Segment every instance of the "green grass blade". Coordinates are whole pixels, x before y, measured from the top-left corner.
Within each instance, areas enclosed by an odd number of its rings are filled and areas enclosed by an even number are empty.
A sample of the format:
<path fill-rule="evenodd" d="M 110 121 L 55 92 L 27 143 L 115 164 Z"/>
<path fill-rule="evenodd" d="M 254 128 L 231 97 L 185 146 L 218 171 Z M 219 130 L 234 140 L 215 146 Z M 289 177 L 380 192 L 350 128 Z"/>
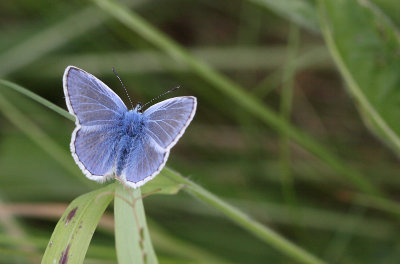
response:
<path fill-rule="evenodd" d="M 241 211 L 229 204 L 225 202 L 216 196 L 200 186 L 185 178 L 170 169 L 166 168 L 164 170 L 166 175 L 177 182 L 185 185 L 184 190 L 195 197 L 200 199 L 216 209 L 225 215 L 231 220 L 243 228 L 263 241 L 265 241 L 277 250 L 286 255 L 291 257 L 295 260 L 304 263 L 325 263 L 324 261 L 313 255 L 280 235 L 271 229 L 255 221 Z"/>
<path fill-rule="evenodd" d="M 74 175 L 77 175 L 77 170 L 72 167 L 70 162 L 68 161 L 70 158 L 55 141 L 42 131 L 39 126 L 34 123 L 13 105 L 9 103 L 9 101 L 0 94 L 0 110 L 7 119 L 14 125 L 22 131 L 34 142 L 42 148 L 47 151 L 49 155 L 53 158 L 68 171 Z"/>
<path fill-rule="evenodd" d="M 342 1 L 328 0 L 319 2 L 319 10 L 321 25 L 325 39 L 332 56 L 347 84 L 350 92 L 356 100 L 361 113 L 368 126 L 394 150 L 400 155 L 400 119 L 398 118 L 400 94 L 399 90 L 400 84 L 400 59 L 398 55 L 400 43 L 395 30 L 383 20 L 369 9 L 362 6 L 356 1 Z"/>
<path fill-rule="evenodd" d="M 0 76 L 5 76 L 27 65 L 45 54 L 50 52 L 74 38 L 99 25 L 104 21 L 106 16 L 95 9 L 91 7 L 82 10 L 74 14 L 60 22 L 47 28 L 8 50 L 0 54 Z"/>
<path fill-rule="evenodd" d="M 344 177 L 356 187 L 366 193 L 377 195 L 383 194 L 378 187 L 369 182 L 362 174 L 344 164 L 344 162 L 322 145 L 287 122 L 282 119 L 258 99 L 246 93 L 244 89 L 226 77 L 220 74 L 201 61 L 192 56 L 176 43 L 165 35 L 157 30 L 134 12 L 129 11 L 129 9 L 114 2 L 106 0 L 92 0 L 98 5 L 132 30 L 136 32 L 149 42 L 153 44 L 166 53 L 179 63 L 186 65 L 212 85 L 215 88 L 230 98 L 236 103 L 271 127 L 284 134 L 302 146 L 336 171 L 339 175 Z"/>
<path fill-rule="evenodd" d="M 25 88 L 14 83 L 6 80 L 0 79 L 0 87 L 4 86 L 3 87 L 12 89 L 26 96 L 48 108 L 54 111 L 68 119 L 75 121 L 74 117 L 66 111 L 58 106 L 50 102 L 49 101 Z"/>
<path fill-rule="evenodd" d="M 30 241 L 26 240 L 27 235 L 25 231 L 20 224 L 15 216 L 11 214 L 4 213 L 0 218 L 0 226 L 2 231 L 0 235 L 8 236 L 9 240 L 11 238 L 10 237 L 14 239 L 20 239 L 21 243 L 18 245 L 18 250 L 25 251 L 35 251 L 36 247 L 36 245 Z M 4 206 L 4 199 L 2 193 L 0 196 L 0 206 Z M 30 258 L 26 258 L 22 255 L 21 258 L 28 262 Z"/>
<path fill-rule="evenodd" d="M 221 200 L 214 195 L 192 182 L 184 178 L 167 168 L 165 168 L 162 173 L 173 179 L 177 184 L 182 185 L 190 186 L 191 193 L 197 197 L 212 205 L 225 214 L 234 221 L 245 228 L 250 232 L 276 247 L 290 256 L 293 256 L 306 263 L 324 263 L 287 240 L 268 228 L 255 221 L 248 218 L 245 214 Z M 36 138 L 32 137 L 31 138 L 42 147 L 45 148 Z M 23 127 L 21 129 L 29 134 Z M 120 206 L 130 206 L 126 204 L 122 205 Z M 50 101 L 45 104 L 52 104 Z M 150 181 L 146 186 L 151 184 Z M 0 100 L 0 108 L 1 104 L 2 100 Z M 186 187 L 185 190 L 189 190 Z M 126 194 L 124 194 L 123 198 Z"/>
<path fill-rule="evenodd" d="M 31 63 L 44 55 L 53 51 L 90 30 L 94 29 L 104 23 L 108 17 L 97 9 L 92 7 L 86 7 L 55 24 L 33 35 L 17 45 L 6 51 L 0 54 L 0 77 L 8 75 Z M 136 6 L 142 4 L 144 0 L 137 0 L 131 4 Z"/>
<path fill-rule="evenodd" d="M 0 94 L 0 109 L 9 120 L 35 142 L 45 150 L 66 169 L 73 174 L 78 176 L 81 180 L 90 186 L 92 186 L 77 170 L 73 167 L 71 162 L 67 162 L 70 158 L 68 154 L 39 128 L 38 126 L 31 121 L 16 108 L 11 104 Z M 10 88 L 26 96 L 61 115 L 69 120 L 74 121 L 74 117 L 65 110 L 32 92 L 27 89 L 16 84 L 5 80 L 0 80 L 0 87 L 5 87 Z M 157 190 L 156 194 L 176 194 L 182 186 L 170 180 L 166 177 L 159 176 L 146 185 L 142 188 L 144 193 L 151 192 Z"/>
<path fill-rule="evenodd" d="M 262 7 L 267 8 L 271 10 L 281 16 L 288 19 L 297 24 L 313 32 L 319 32 L 318 21 L 315 8 L 311 2 L 306 0 L 282 0 L 278 1 L 272 0 L 248 0 Z"/>
<path fill-rule="evenodd" d="M 374 209 L 383 210 L 389 212 L 391 211 L 394 214 L 398 213 L 400 209 L 400 205 L 396 202 L 389 202 L 385 200 L 378 197 L 360 194 L 355 194 L 355 200 L 354 198 L 355 203 L 356 203 L 365 207 L 374 208 Z"/>
<path fill-rule="evenodd" d="M 300 43 L 300 33 L 298 28 L 296 25 L 292 24 L 290 28 L 288 42 L 288 53 L 286 61 L 286 66 L 283 71 L 283 76 L 281 92 L 280 109 L 280 113 L 282 118 L 290 122 L 292 110 L 293 100 L 294 80 L 296 72 L 295 63 Z M 280 150 L 279 154 L 281 174 L 282 188 L 283 195 L 287 204 L 291 205 L 293 212 L 291 217 L 293 221 L 301 221 L 299 213 L 296 209 L 296 191 L 295 191 L 293 175 L 291 164 L 291 157 L 290 140 L 285 134 L 281 135 L 279 140 Z"/>
<path fill-rule="evenodd" d="M 302 213 L 302 217 L 301 221 L 292 222 L 291 217 L 291 208 L 279 202 L 278 203 L 261 201 L 257 202 L 253 200 L 234 199 L 230 199 L 226 202 L 233 204 L 241 210 L 243 210 L 256 219 L 261 223 L 266 222 L 274 226 L 279 225 L 288 226 L 292 228 L 301 228 L 306 233 L 319 231 L 333 233 L 339 230 L 366 239 L 372 239 L 382 241 L 389 241 L 393 233 L 396 229 L 396 222 L 391 219 L 381 219 L 380 216 L 369 216 L 362 221 L 358 223 L 356 227 L 347 229 L 348 228 L 342 228 L 355 220 L 353 216 L 341 211 L 301 205 L 299 203 L 299 209 Z M 183 212 L 191 214 L 195 217 L 214 218 L 225 217 L 216 210 L 209 210 L 209 208 L 196 206 L 197 200 L 190 201 L 178 199 L 174 199 L 166 202 L 164 206 L 178 213 Z M 361 199 L 354 199 L 359 207 L 375 208 L 379 209 L 380 205 L 375 201 L 370 200 L 370 195 L 366 200 L 365 196 Z"/>
<path fill-rule="evenodd" d="M 133 263 L 142 264 L 157 264 L 158 262 L 151 241 L 146 221 L 144 209 L 142 201 L 140 188 L 134 189 L 128 189 L 121 184 L 118 184 L 115 191 L 116 195 L 114 203 L 115 229 L 115 235 L 117 256 L 119 264 L 129 264 Z"/>
<path fill-rule="evenodd" d="M 189 241 L 180 239 L 174 236 L 165 230 L 154 222 L 147 219 L 150 227 L 149 230 L 152 238 L 156 247 L 162 251 L 167 252 L 172 255 L 179 256 L 187 260 L 187 262 L 217 264 L 227 264 L 231 263 L 193 244 Z"/>
<path fill-rule="evenodd" d="M 49 242 L 42 260 L 42 264 L 55 263 L 59 263 L 63 264 L 70 263 L 83 263 L 90 242 L 97 225 L 103 213 L 108 205 L 114 197 L 112 193 L 115 187 L 115 184 L 111 184 L 105 187 L 80 196 L 73 201 L 72 201 L 57 224 Z"/>
<path fill-rule="evenodd" d="M 295 256 L 299 255 L 303 260 L 307 261 L 309 258 L 313 260 L 316 257 L 310 256 L 306 251 L 303 255 L 303 250 L 298 248 L 298 247 L 277 234 L 273 231 L 250 219 L 242 212 L 220 200 L 212 194 L 205 190 L 201 187 L 166 168 L 163 171 L 164 175 L 168 175 L 174 179 L 179 184 L 191 186 L 190 191 L 186 187 L 185 190 L 191 192 L 195 196 L 205 201 L 227 215 L 227 217 L 236 222 L 250 232 L 268 243 L 274 243 L 275 247 L 279 247 L 282 243 L 284 246 L 278 249 L 286 253 L 291 256 Z M 379 199 L 380 203 L 379 209 L 396 214 L 399 207 L 393 206 L 394 202 L 389 201 L 386 199 Z M 8 114 L 12 114 L 12 109 L 6 107 L 1 110 Z M 46 146 L 42 145 L 38 139 L 32 138 L 40 147 L 46 148 Z M 29 131 L 23 128 L 20 128 L 30 136 Z M 3 102 L 9 103 L 4 99 L 0 101 L 0 108 Z M 317 262 L 307 262 L 309 263 L 322 263 L 317 260 Z M 13 116 L 9 116 L 10 120 L 14 120 Z M 45 104 L 52 104 L 50 101 Z M 57 108 L 57 106 L 55 106 L 50 109 Z M 60 111 L 66 111 L 60 108 Z M 20 124 L 15 124 L 19 127 L 20 127 Z M 279 243 L 275 243 L 276 239 Z"/>
<path fill-rule="evenodd" d="M 50 137 L 37 125 L 33 122 L 12 104 L 0 93 L 0 110 L 6 118 L 36 144 L 44 150 L 66 170 L 78 179 L 84 184 L 89 187 L 93 187 L 93 183 L 87 180 L 80 174 L 78 168 L 71 165 L 73 165 L 71 156 L 58 144 Z M 41 97 L 30 92 L 25 92 L 22 94 L 31 96 L 35 100 L 55 111 L 65 117 L 68 117 L 69 113 Z M 29 91 L 21 87 L 23 91 Z"/>
<path fill-rule="evenodd" d="M 191 71 L 188 67 L 180 64 L 176 64 L 171 58 L 159 51 L 147 51 L 119 51 L 107 52 L 99 54 L 87 53 L 71 54 L 59 55 L 61 54 L 49 55 L 44 58 L 40 59 L 38 63 L 45 65 L 52 65 L 52 67 L 43 69 L 39 72 L 35 72 L 36 65 L 29 66 L 25 68 L 24 76 L 33 76 L 43 78 L 58 78 L 63 69 L 72 62 L 84 69 L 94 69 L 90 72 L 97 76 L 102 76 L 113 75 L 108 66 L 118 61 L 118 69 L 120 73 L 148 73 L 167 72 L 172 70 L 175 72 L 182 72 Z M 265 70 L 273 70 L 281 67 L 285 57 L 286 50 L 284 46 L 276 45 L 277 46 L 254 47 L 248 46 L 200 47 L 193 48 L 188 51 L 198 57 L 216 69 L 224 71 L 244 71 L 264 69 Z M 298 68 L 317 69 L 333 69 L 334 65 L 331 62 L 330 54 L 324 45 L 314 45 L 303 49 L 295 62 Z"/>

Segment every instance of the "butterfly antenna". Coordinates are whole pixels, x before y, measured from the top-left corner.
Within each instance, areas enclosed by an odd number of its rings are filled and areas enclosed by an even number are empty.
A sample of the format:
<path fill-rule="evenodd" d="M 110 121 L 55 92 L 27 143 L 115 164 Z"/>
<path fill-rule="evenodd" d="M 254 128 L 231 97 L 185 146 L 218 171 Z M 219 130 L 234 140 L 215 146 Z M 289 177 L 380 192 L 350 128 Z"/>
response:
<path fill-rule="evenodd" d="M 143 107 L 158 99 L 163 96 L 167 94 L 175 91 L 179 89 L 181 87 L 179 86 L 178 86 L 174 88 L 169 90 L 158 96 L 152 99 L 146 103 L 140 106 L 140 110 L 141 109 L 145 108 Z"/>
<path fill-rule="evenodd" d="M 133 109 L 134 107 L 128 92 L 127 91 L 126 87 L 119 76 L 114 67 L 112 67 L 113 72 L 119 80 L 124 89 L 126 93 L 132 108 Z"/>

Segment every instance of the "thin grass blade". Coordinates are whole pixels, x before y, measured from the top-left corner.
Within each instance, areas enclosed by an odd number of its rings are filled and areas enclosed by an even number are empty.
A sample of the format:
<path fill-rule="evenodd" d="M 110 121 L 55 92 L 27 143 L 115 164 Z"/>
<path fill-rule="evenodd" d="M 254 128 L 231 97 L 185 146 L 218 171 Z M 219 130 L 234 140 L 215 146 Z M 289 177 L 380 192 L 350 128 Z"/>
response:
<path fill-rule="evenodd" d="M 268 227 L 262 225 L 258 222 L 252 219 L 244 213 L 231 205 L 225 202 L 205 189 L 180 175 L 169 168 L 164 169 L 166 175 L 175 181 L 186 186 L 183 190 L 184 190 L 193 196 L 200 199 L 209 205 L 215 208 L 237 224 L 260 239 L 266 242 L 277 250 L 299 262 L 304 263 L 310 263 L 321 264 L 325 262 L 314 255 L 308 252 L 285 238 Z"/>
<path fill-rule="evenodd" d="M 272 0 L 248 0 L 264 8 L 268 8 L 279 15 L 307 29 L 312 32 L 319 32 L 318 20 L 316 13 L 316 9 L 311 1 L 303 0 L 282 0 L 278 1 Z"/>
<path fill-rule="evenodd" d="M 331 167 L 337 174 L 343 177 L 350 182 L 357 188 L 368 194 L 383 196 L 382 192 L 377 186 L 373 184 L 360 173 L 356 170 L 346 165 L 343 161 L 321 144 L 317 142 L 311 137 L 296 128 L 286 121 L 282 119 L 258 99 L 248 94 L 243 87 L 241 87 L 228 78 L 220 74 L 211 68 L 206 64 L 190 54 L 186 50 L 163 33 L 159 31 L 138 15 L 124 6 L 108 0 L 92 0 L 106 12 L 112 15 L 118 20 L 150 42 L 170 56 L 179 63 L 186 65 L 194 72 L 203 78 L 213 87 L 223 93 L 241 107 L 249 112 L 274 129 L 286 135 Z"/>
<path fill-rule="evenodd" d="M 19 85 L 12 82 L 6 80 L 0 79 L 0 87 L 9 88 L 14 90 L 26 96 L 48 108 L 54 111 L 68 119 L 75 121 L 75 118 L 70 114 L 66 111 L 58 106 L 52 103 L 40 96 L 39 96 L 31 91 Z"/>
<path fill-rule="evenodd" d="M 44 55 L 53 51 L 65 44 L 90 30 L 99 26 L 106 21 L 108 17 L 97 9 L 92 7 L 86 7 L 55 24 L 48 27 L 26 39 L 17 45 L 0 54 L 0 76 L 6 76 L 33 62 Z M 137 0 L 130 4 L 136 6 L 142 4 L 144 0 Z"/>

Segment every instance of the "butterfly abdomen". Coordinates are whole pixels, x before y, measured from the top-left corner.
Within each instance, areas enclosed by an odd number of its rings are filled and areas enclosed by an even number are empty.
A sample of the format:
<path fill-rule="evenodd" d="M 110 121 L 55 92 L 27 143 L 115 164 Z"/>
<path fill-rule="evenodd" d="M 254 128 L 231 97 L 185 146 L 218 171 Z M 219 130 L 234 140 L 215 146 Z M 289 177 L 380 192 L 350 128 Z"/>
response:
<path fill-rule="evenodd" d="M 117 153 L 116 168 L 116 175 L 119 176 L 120 176 L 124 167 L 126 161 L 128 150 L 127 146 L 126 146 L 128 143 L 128 138 L 125 136 L 121 139 Z"/>

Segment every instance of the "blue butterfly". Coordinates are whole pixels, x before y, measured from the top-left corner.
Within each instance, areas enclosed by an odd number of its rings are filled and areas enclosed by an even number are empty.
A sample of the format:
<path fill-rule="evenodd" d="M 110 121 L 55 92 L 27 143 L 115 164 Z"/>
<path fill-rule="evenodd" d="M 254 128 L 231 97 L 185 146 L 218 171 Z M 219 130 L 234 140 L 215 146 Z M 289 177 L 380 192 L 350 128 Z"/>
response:
<path fill-rule="evenodd" d="M 192 96 L 175 97 L 158 103 L 141 112 L 141 105 L 137 105 L 134 109 L 129 110 L 118 96 L 106 85 L 94 76 L 74 66 L 68 66 L 65 71 L 63 78 L 63 84 L 66 101 L 69 112 L 76 117 L 76 127 L 72 135 L 70 146 L 73 158 L 79 167 L 88 178 L 103 183 L 106 179 L 116 176 L 130 187 L 137 188 L 155 177 L 164 166 L 168 158 L 170 150 L 177 142 L 194 117 L 197 105 L 197 99 Z"/>

